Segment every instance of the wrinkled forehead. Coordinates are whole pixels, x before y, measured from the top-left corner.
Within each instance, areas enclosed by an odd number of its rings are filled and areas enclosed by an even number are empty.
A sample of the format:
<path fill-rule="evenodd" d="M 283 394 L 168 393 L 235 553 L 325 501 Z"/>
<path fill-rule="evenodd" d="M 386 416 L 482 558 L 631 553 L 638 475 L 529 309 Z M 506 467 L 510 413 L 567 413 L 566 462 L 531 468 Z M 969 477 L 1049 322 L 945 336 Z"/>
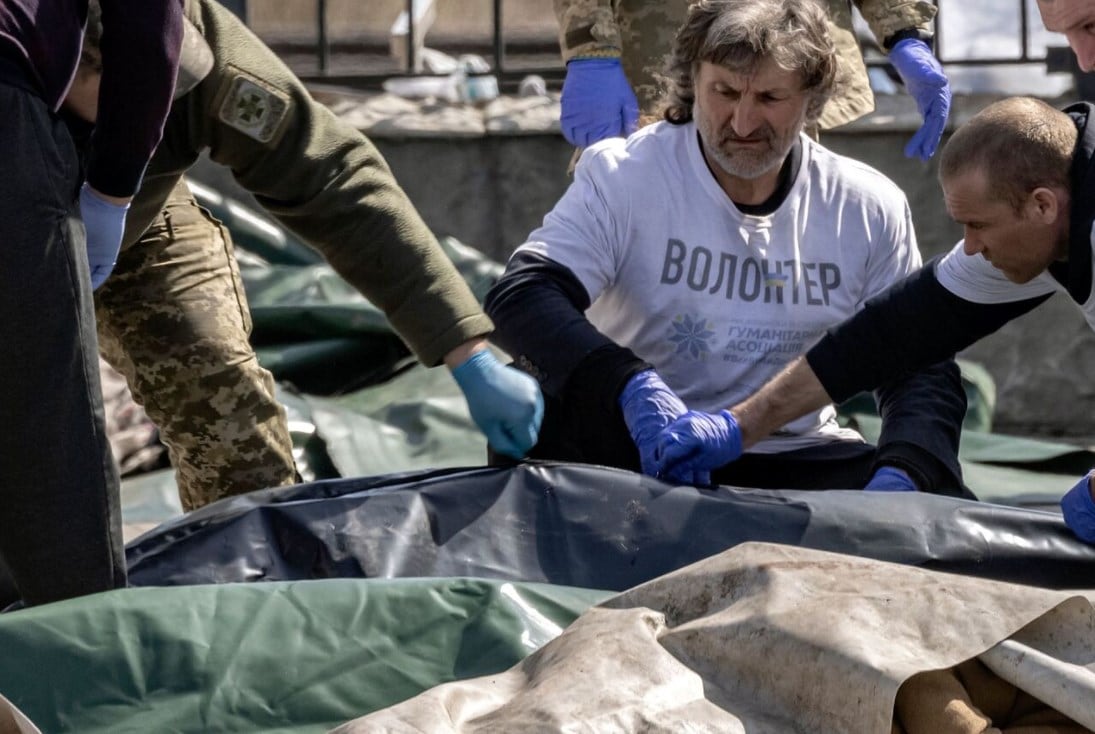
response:
<path fill-rule="evenodd" d="M 1043 23 L 1047 30 L 1062 33 L 1095 20 L 1095 0 L 1038 0 L 1038 5 Z"/>
<path fill-rule="evenodd" d="M 728 66 L 704 60 L 698 63 L 697 79 L 705 81 L 726 83 L 735 87 L 749 87 L 767 90 L 783 89 L 787 91 L 796 91 L 802 88 L 803 84 L 801 72 L 783 69 L 771 57 L 756 57 L 748 64 L 742 64 L 740 69 L 731 61 Z"/>

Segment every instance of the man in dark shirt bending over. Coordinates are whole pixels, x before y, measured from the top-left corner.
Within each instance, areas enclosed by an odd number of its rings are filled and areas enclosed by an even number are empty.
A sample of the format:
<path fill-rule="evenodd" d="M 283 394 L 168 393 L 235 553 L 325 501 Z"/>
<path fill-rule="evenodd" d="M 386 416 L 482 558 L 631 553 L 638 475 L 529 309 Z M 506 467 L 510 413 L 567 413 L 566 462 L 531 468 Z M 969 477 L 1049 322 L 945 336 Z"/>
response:
<path fill-rule="evenodd" d="M 1053 292 L 1062 291 L 1075 303 L 1095 330 L 1095 228 L 1095 104 L 1079 103 L 1059 111 L 1036 99 L 1012 98 L 990 105 L 957 131 L 941 153 L 940 177 L 948 211 L 965 229 L 965 238 L 950 252 L 868 302 L 863 310 L 831 331 L 805 355 L 724 416 L 722 436 L 701 435 L 671 424 L 663 434 L 663 448 L 675 457 L 668 461 L 705 465 L 714 456 L 724 457 L 729 435 L 746 448 L 790 420 L 832 400 L 839 401 L 910 370 L 949 356 L 1044 302 Z M 1067 524 L 1082 540 L 1095 543 L 1095 470 L 1082 478 L 1061 502 Z"/>
<path fill-rule="evenodd" d="M 0 178 L 0 240 L 4 243 L 0 276 L 0 312 L 4 321 L 5 358 L 0 361 L 0 483 L 0 553 L 25 604 L 38 604 L 124 586 L 125 574 L 118 509 L 118 480 L 104 428 L 91 288 L 105 280 L 118 251 L 128 203 L 159 140 L 173 92 L 182 28 L 180 0 L 104 0 L 103 77 L 98 118 L 83 186 L 73 143 L 56 113 L 78 67 L 87 0 L 0 0 L 0 103 L 5 111 L 0 129 L 0 156 L 5 162 L 5 175 Z"/>

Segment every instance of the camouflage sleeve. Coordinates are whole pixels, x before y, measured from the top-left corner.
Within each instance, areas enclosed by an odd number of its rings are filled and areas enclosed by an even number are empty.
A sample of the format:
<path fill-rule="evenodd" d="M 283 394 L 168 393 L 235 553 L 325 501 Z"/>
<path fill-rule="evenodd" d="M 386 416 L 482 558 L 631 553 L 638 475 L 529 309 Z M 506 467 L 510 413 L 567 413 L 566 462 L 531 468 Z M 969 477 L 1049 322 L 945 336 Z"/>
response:
<path fill-rule="evenodd" d="M 208 147 L 211 159 L 230 168 L 237 180 L 276 218 L 316 248 L 335 270 L 386 314 L 392 326 L 425 365 L 437 365 L 448 351 L 469 339 L 491 333 L 493 325 L 400 186 L 378 151 L 362 134 L 315 101 L 288 68 L 231 13 L 211 0 L 201 0 L 200 26 L 217 59 L 211 72 L 186 98 L 192 150 Z"/>
<path fill-rule="evenodd" d="M 931 38 L 934 34 L 933 22 L 936 12 L 935 4 L 925 0 L 854 0 L 861 14 L 868 24 L 879 45 L 885 48 L 886 41 L 900 31 L 908 30 L 917 31 L 922 37 Z"/>
<path fill-rule="evenodd" d="M 620 33 L 615 14 L 613 0 L 552 0 L 558 26 L 560 47 L 564 63 L 576 58 L 608 58 L 620 56 L 622 47 Z"/>

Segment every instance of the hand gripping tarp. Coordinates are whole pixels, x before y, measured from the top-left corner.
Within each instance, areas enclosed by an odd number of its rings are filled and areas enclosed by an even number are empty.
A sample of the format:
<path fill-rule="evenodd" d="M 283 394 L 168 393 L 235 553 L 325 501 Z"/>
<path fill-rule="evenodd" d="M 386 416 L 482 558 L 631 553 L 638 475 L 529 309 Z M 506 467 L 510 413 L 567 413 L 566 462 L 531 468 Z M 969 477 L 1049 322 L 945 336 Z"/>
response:
<path fill-rule="evenodd" d="M 442 685 L 413 699 L 339 727 L 333 734 L 428 732 L 432 734 L 486 734 L 490 732 L 678 732 L 735 734 L 818 732 L 829 734 L 889 734 L 899 687 L 919 673 L 948 669 L 979 656 L 1000 666 L 1002 679 L 1020 690 L 1052 688 L 1071 675 L 1072 695 L 1058 697 L 1059 713 L 1041 705 L 1039 721 L 1057 724 L 1027 731 L 1084 732 L 1064 716 L 1095 727 L 1095 612 L 1089 597 L 950 575 L 805 549 L 749 543 L 623 593 L 587 611 L 560 636 L 503 674 Z M 918 734 L 1001 731 L 987 728 L 962 729 L 952 725 L 961 703 L 958 698 L 941 707 L 914 685 L 902 708 L 894 731 Z M 1004 729 L 1016 722 L 1010 711 L 987 723 Z M 1027 657 L 999 660 L 1017 649 Z"/>
<path fill-rule="evenodd" d="M 345 577 L 463 576 L 540 582 L 620 591 L 748 541 L 766 541 L 844 553 L 928 568 L 1052 588 L 1089 588 L 1095 578 L 1095 548 L 1076 539 L 1056 514 L 921 494 L 750 490 L 679 487 L 626 471 L 568 464 L 531 464 L 514 468 L 453 470 L 327 481 L 263 491 L 223 500 L 154 529 L 126 547 L 131 584 L 140 586 Z"/>

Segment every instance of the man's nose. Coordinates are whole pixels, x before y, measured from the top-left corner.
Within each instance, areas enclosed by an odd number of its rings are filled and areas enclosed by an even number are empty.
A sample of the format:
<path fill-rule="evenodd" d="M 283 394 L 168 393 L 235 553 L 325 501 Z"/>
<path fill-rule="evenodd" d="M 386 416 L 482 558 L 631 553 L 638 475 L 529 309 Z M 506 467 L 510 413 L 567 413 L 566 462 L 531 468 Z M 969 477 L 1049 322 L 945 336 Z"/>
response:
<path fill-rule="evenodd" d="M 963 250 L 966 255 L 971 256 L 975 255 L 983 251 L 983 247 L 980 242 L 978 242 L 975 236 L 973 237 L 967 232 L 964 239 Z"/>
<path fill-rule="evenodd" d="M 758 113 L 759 109 L 756 104 L 748 99 L 743 97 L 736 105 L 731 118 L 731 127 L 734 133 L 739 137 L 748 137 L 755 132 L 758 126 Z"/>
<path fill-rule="evenodd" d="M 1078 64 L 1082 71 L 1087 72 L 1091 72 L 1095 67 L 1095 37 L 1085 31 L 1081 30 L 1073 34 L 1068 34 L 1068 39 L 1075 53 Z"/>

